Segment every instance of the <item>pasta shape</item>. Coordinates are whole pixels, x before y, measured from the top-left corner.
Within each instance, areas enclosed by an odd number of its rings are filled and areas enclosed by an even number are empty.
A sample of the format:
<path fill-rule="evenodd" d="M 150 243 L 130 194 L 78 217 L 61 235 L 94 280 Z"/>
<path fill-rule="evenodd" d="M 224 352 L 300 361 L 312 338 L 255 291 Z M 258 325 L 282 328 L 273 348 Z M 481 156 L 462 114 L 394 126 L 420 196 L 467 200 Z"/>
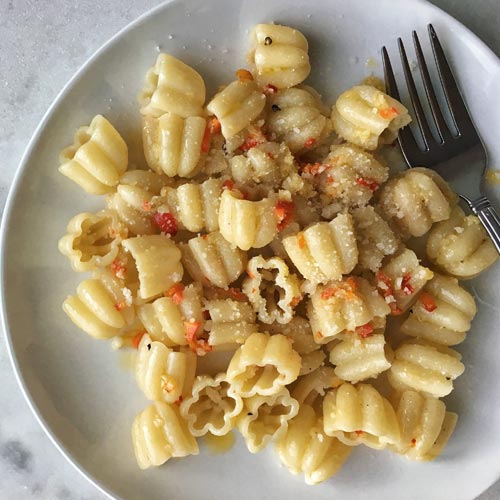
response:
<path fill-rule="evenodd" d="M 205 278 L 206 284 L 211 284 L 223 288 L 227 287 L 241 275 L 245 268 L 247 261 L 245 252 L 232 246 L 219 232 L 212 232 L 208 234 L 190 239 L 187 244 L 179 244 L 182 253 L 184 265 L 193 279 Z"/>
<path fill-rule="evenodd" d="M 461 208 L 457 206 L 452 211 L 449 219 L 438 223 L 431 229 L 427 243 L 427 255 L 430 260 L 448 273 L 461 279 L 468 279 L 476 276 L 495 263 L 499 257 L 496 250 L 477 217 L 473 215 L 466 216 Z"/>
<path fill-rule="evenodd" d="M 118 219 L 116 212 L 109 210 L 103 210 L 94 214 L 85 212 L 77 215 L 70 220 L 67 227 L 67 234 L 60 239 L 58 245 L 59 251 L 69 259 L 73 271 L 83 272 L 105 267 L 111 264 L 118 255 L 121 240 L 127 236 L 127 231 Z"/>
<path fill-rule="evenodd" d="M 411 119 L 406 108 L 401 103 L 374 87 L 366 85 L 359 85 L 351 88 L 340 95 L 332 109 L 331 119 L 336 132 L 347 141 L 369 150 L 374 150 L 381 144 L 393 142 L 396 138 L 399 129 L 410 123 Z"/>
<path fill-rule="evenodd" d="M 255 395 L 244 400 L 244 408 L 240 418 L 237 423 L 240 432 L 244 438 L 248 449 L 252 453 L 256 453 L 260 451 L 273 439 L 277 439 L 286 431 L 289 420 L 296 416 L 299 410 L 299 405 L 297 401 L 291 397 L 287 389 L 283 386 L 277 393 L 265 396 L 261 395 Z"/>
<path fill-rule="evenodd" d="M 301 299 L 300 282 L 296 275 L 289 272 L 289 268 L 281 258 L 275 257 L 266 260 L 260 255 L 249 260 L 247 267 L 248 278 L 243 282 L 242 290 L 248 297 L 260 321 L 267 324 L 275 322 L 282 323 L 289 323 L 294 314 L 294 308 Z"/>
<path fill-rule="evenodd" d="M 382 320 L 390 313 L 390 309 L 384 300 L 365 278 L 355 277 L 350 277 L 344 281 L 332 282 L 324 286 L 319 287 L 311 296 L 307 309 L 312 328 L 315 341 L 319 343 L 326 343 L 345 331 L 352 332 L 359 327 L 369 328 L 373 331 L 373 325 Z"/>
<path fill-rule="evenodd" d="M 453 381 L 464 372 L 464 366 L 461 362 L 461 357 L 459 353 L 447 347 L 415 340 L 403 343 L 394 352 L 394 360 L 388 374 L 389 383 L 397 390 L 412 389 L 437 398 L 447 396 L 453 390 Z"/>
<path fill-rule="evenodd" d="M 255 65 L 257 83 L 261 86 L 271 85 L 279 89 L 292 87 L 299 84 L 305 80 L 309 74 L 311 69 L 308 53 L 308 42 L 302 33 L 290 27 L 273 24 L 258 24 L 253 28 L 251 36 L 254 48 L 251 55 Z"/>
<path fill-rule="evenodd" d="M 143 117 L 143 138 L 144 152 L 148 166 L 159 174 L 163 173 L 170 177 L 177 176 L 190 178 L 196 175 L 200 170 L 203 164 L 202 159 L 203 155 L 202 146 L 207 124 L 205 118 L 198 116 L 191 116 L 186 118 L 167 112 L 158 118 L 150 116 Z"/>
<path fill-rule="evenodd" d="M 349 214 L 340 214 L 329 223 L 320 222 L 313 225 L 301 232 L 283 239 L 283 245 L 290 259 L 300 272 L 304 278 L 309 280 L 313 283 L 325 283 L 330 280 L 340 280 L 343 274 L 351 273 L 358 261 L 358 252 L 352 218 Z"/>
<path fill-rule="evenodd" d="M 444 403 L 437 399 L 424 396 L 414 391 L 405 391 L 401 396 L 396 412 L 401 432 L 401 439 L 393 450 L 411 460 L 423 461 L 432 460 L 440 454 L 453 432 L 458 418 L 456 414 L 447 411 Z"/>
<path fill-rule="evenodd" d="M 203 105 L 205 101 L 205 85 L 202 77 L 195 70 L 178 59 L 168 54 L 160 53 L 154 66 L 147 71 L 145 85 L 138 98 L 142 115 L 158 117 L 168 112 L 184 118 L 203 115 Z"/>
<path fill-rule="evenodd" d="M 447 346 L 459 344 L 465 339 L 466 332 L 470 329 L 471 322 L 477 311 L 474 299 L 465 289 L 459 286 L 457 279 L 437 274 L 434 274 L 434 278 L 424 286 L 424 292 L 413 306 L 409 316 L 401 326 L 401 332 L 407 335 Z"/>
<path fill-rule="evenodd" d="M 184 457 L 190 455 L 197 455 L 199 451 L 198 445 L 195 439 L 190 433 L 185 422 L 181 416 L 177 404 L 170 405 L 162 401 L 157 401 L 138 414 L 134 420 L 131 433 L 134 450 L 138 465 L 142 469 L 146 469 L 152 466 L 160 466 L 172 457 Z"/>
<path fill-rule="evenodd" d="M 222 193 L 219 210 L 219 224 L 220 232 L 227 241 L 232 244 L 243 250 L 247 250 L 251 248 L 260 248 L 270 243 L 274 237 L 278 230 L 278 222 L 274 210 L 275 202 L 271 197 L 256 201 L 245 200 L 239 191 L 226 189 Z"/>
<path fill-rule="evenodd" d="M 227 371 L 227 378 L 236 392 L 244 398 L 249 398 L 255 395 L 268 396 L 278 393 L 280 389 L 294 381 L 298 375 L 301 363 L 300 356 L 292 349 L 291 342 L 284 336 L 279 334 L 271 336 L 264 333 L 253 333 L 235 353 L 230 361 Z"/>
<path fill-rule="evenodd" d="M 221 436 L 227 434 L 234 427 L 236 419 L 243 409 L 243 402 L 240 396 L 233 391 L 230 385 L 227 381 L 224 373 L 220 373 L 214 378 L 206 375 L 198 376 L 194 383 L 190 397 L 184 399 L 180 406 L 180 413 L 186 421 L 189 429 L 192 435 L 197 437 L 205 435 L 209 432 L 214 435 Z"/>
<path fill-rule="evenodd" d="M 343 382 L 335 373 L 334 369 L 330 366 L 321 366 L 313 372 L 301 377 L 295 385 L 292 391 L 292 397 L 298 401 L 301 406 L 306 405 L 313 407 L 315 409 L 321 409 L 321 403 L 325 394 L 328 389 L 338 388 Z"/>
<path fill-rule="evenodd" d="M 129 252 L 134 260 L 138 273 L 140 286 L 139 287 L 139 298 L 146 299 L 152 298 L 166 291 L 175 283 L 181 281 L 183 274 L 183 268 L 181 262 L 181 253 L 172 240 L 165 236 L 161 235 L 146 235 L 127 239 L 122 242 L 124 249 Z"/>
<path fill-rule="evenodd" d="M 323 403 L 323 410 L 324 430 L 326 435 L 338 438 L 343 443 L 350 446 L 355 446 L 362 444 L 375 449 L 382 449 L 389 445 L 396 445 L 400 440 L 400 430 L 395 412 L 388 400 L 381 396 L 375 388 L 367 384 L 359 384 L 355 386 L 345 382 L 337 388 L 327 393 Z"/>
<path fill-rule="evenodd" d="M 249 79 L 245 79 L 232 82 L 214 96 L 207 106 L 208 112 L 216 116 L 220 122 L 223 136 L 226 138 L 230 138 L 247 127 L 260 115 L 264 108 L 266 103 L 266 98 L 255 82 Z"/>
<path fill-rule="evenodd" d="M 379 203 L 381 210 L 399 229 L 403 236 L 421 236 L 427 233 L 434 223 L 449 219 L 453 207 L 458 201 L 458 197 L 444 180 L 435 171 L 424 168 L 412 168 L 400 174 L 389 181 L 381 192 Z"/>
<path fill-rule="evenodd" d="M 119 181 L 120 176 L 126 171 L 128 162 L 128 148 L 123 139 L 110 122 L 100 115 L 96 115 L 92 120 L 89 126 L 85 126 L 78 129 L 75 135 L 73 144 L 61 151 L 59 159 L 61 164 L 58 171 L 76 183 L 87 193 L 100 195 L 112 192 Z"/>

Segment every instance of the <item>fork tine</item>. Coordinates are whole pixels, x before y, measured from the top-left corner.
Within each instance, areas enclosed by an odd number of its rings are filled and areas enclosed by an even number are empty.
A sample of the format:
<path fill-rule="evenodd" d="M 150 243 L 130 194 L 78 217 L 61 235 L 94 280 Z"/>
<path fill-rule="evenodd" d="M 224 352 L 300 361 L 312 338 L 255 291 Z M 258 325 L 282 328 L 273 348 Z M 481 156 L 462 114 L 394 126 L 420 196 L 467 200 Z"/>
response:
<path fill-rule="evenodd" d="M 459 90 L 452 72 L 448 63 L 441 45 L 432 24 L 428 24 L 428 30 L 432 48 L 440 79 L 454 123 L 460 135 L 476 136 L 478 141 L 480 140 L 478 136 L 463 99 Z"/>
<path fill-rule="evenodd" d="M 411 101 L 427 150 L 429 150 L 431 145 L 435 144 L 435 140 L 432 135 L 425 113 L 421 104 L 420 100 L 407 58 L 403 42 L 401 38 L 398 38 L 398 44 L 405 77 L 408 90 Z"/>

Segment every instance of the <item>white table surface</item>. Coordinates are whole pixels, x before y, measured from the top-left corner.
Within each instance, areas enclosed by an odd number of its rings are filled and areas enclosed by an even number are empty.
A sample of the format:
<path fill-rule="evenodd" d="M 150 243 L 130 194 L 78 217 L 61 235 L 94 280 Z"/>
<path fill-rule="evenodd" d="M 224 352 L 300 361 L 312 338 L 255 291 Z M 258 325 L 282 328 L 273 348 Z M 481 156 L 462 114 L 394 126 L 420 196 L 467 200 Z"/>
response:
<path fill-rule="evenodd" d="M 149 8 L 159 4 L 161 0 L 143 0 L 139 2 L 128 0 L 0 0 L 0 213 L 2 213 L 5 199 L 21 156 L 37 124 L 63 85 L 92 53 L 116 32 Z M 101 500 L 106 498 L 81 476 L 59 453 L 39 426 L 24 400 L 16 381 L 6 353 L 4 342 L 0 342 L 0 500 Z M 500 31 L 497 26 L 500 16 L 500 0 L 433 0 L 435 4 L 452 14 L 482 38 L 496 53 L 500 56 Z M 500 482 L 496 482 L 480 499 L 491 500 L 500 498 Z"/>

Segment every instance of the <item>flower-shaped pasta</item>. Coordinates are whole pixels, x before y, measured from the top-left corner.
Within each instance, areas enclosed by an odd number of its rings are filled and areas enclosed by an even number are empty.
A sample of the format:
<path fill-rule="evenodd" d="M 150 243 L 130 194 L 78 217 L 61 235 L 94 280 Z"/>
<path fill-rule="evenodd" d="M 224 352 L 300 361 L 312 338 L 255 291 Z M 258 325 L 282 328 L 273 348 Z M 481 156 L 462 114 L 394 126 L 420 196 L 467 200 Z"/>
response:
<path fill-rule="evenodd" d="M 295 380 L 299 374 L 301 362 L 299 354 L 292 349 L 291 343 L 287 337 L 279 334 L 271 336 L 264 333 L 253 333 L 234 354 L 227 369 L 227 379 L 231 384 L 236 392 L 244 398 L 248 398 L 255 395 L 270 396 L 280 391 L 282 387 L 289 384 Z"/>
<path fill-rule="evenodd" d="M 332 109 L 331 119 L 336 132 L 347 141 L 351 142 L 368 150 L 375 150 L 380 144 L 389 143 L 395 140 L 399 129 L 410 123 L 411 119 L 406 108 L 401 103 L 374 87 L 366 85 L 360 85 L 351 88 L 340 95 Z"/>
<path fill-rule="evenodd" d="M 273 439 L 278 439 L 286 430 L 288 425 L 288 421 L 297 415 L 299 408 L 299 404 L 295 399 L 291 397 L 287 389 L 283 387 L 275 394 L 266 396 L 260 395 L 255 395 L 244 400 L 244 408 L 237 423 L 240 432 L 244 438 L 248 449 L 252 453 L 256 453 L 260 451 Z"/>
<path fill-rule="evenodd" d="M 83 272 L 105 267 L 113 262 L 118 255 L 120 242 L 127 235 L 127 231 L 120 222 L 116 213 L 111 210 L 103 210 L 94 214 L 85 212 L 77 215 L 70 220 L 67 227 L 67 234 L 61 238 L 58 245 L 59 251 L 69 259 L 73 270 L 79 272 Z"/>
<path fill-rule="evenodd" d="M 173 113 L 183 118 L 203 115 L 203 105 L 205 101 L 205 85 L 202 77 L 192 68 L 169 54 L 160 53 L 154 66 L 147 72 L 145 86 L 138 98 L 143 115 L 158 117 L 167 112 Z"/>
<path fill-rule="evenodd" d="M 73 145 L 61 150 L 59 172 L 71 179 L 88 193 L 100 195 L 112 192 L 117 184 L 121 175 L 125 172 L 128 162 L 128 150 L 125 142 L 110 122 L 100 115 L 96 115 L 92 120 L 89 126 L 85 126 L 78 129 L 75 135 Z"/>
<path fill-rule="evenodd" d="M 437 398 L 447 396 L 453 390 L 453 381 L 464 372 L 464 366 L 461 362 L 461 355 L 456 351 L 447 347 L 415 340 L 403 343 L 394 352 L 394 360 L 388 374 L 389 383 L 397 390 L 413 389 Z"/>
<path fill-rule="evenodd" d="M 434 278 L 426 284 L 423 292 L 412 308 L 409 316 L 401 326 L 401 332 L 410 336 L 430 341 L 434 343 L 449 346 L 458 344 L 463 341 L 477 310 L 474 299 L 465 289 L 459 286 L 457 279 L 437 274 L 434 274 Z"/>
<path fill-rule="evenodd" d="M 299 378 L 292 391 L 292 397 L 298 401 L 301 406 L 305 404 L 310 406 L 316 409 L 321 407 L 321 403 L 325 394 L 328 389 L 338 388 L 343 382 L 335 373 L 334 367 L 328 366 L 321 366 L 312 372 Z"/>
<path fill-rule="evenodd" d="M 345 444 L 352 446 L 362 444 L 375 449 L 382 449 L 389 445 L 396 445 L 400 440 L 400 431 L 395 412 L 388 400 L 381 396 L 379 392 L 372 386 L 365 384 L 352 385 L 347 382 L 332 391 L 327 393 L 324 399 L 323 408 L 324 431 L 327 435 L 336 437 Z"/>
<path fill-rule="evenodd" d="M 492 242 L 477 217 L 473 215 L 466 216 L 461 208 L 457 206 L 452 211 L 449 219 L 435 225 L 430 232 L 426 249 L 429 259 L 448 273 L 461 279 L 466 279 L 475 277 L 497 261 L 498 254 Z"/>
<path fill-rule="evenodd" d="M 289 323 L 294 314 L 294 307 L 301 299 L 300 282 L 296 275 L 289 272 L 289 268 L 281 258 L 275 257 L 266 260 L 261 256 L 256 256 L 249 260 L 247 267 L 248 278 L 243 282 L 242 290 L 248 297 L 260 321 L 269 324 L 274 322 L 283 323 Z"/>
<path fill-rule="evenodd" d="M 185 422 L 181 416 L 176 404 L 171 405 L 158 400 L 135 417 L 132 427 L 132 438 L 135 455 L 140 468 L 144 469 L 154 466 L 160 466 L 172 457 L 184 457 L 190 455 L 197 455 L 199 450 L 196 440 L 190 433 Z"/>
<path fill-rule="evenodd" d="M 181 414 L 186 421 L 192 435 L 197 437 L 205 435 L 209 432 L 214 435 L 221 436 L 227 434 L 234 427 L 236 419 L 243 409 L 243 402 L 240 396 L 233 391 L 230 385 L 227 381 L 224 373 L 220 373 L 214 378 L 206 375 L 198 376 L 194 382 L 192 390 L 192 395 L 184 399 L 180 406 L 180 410 Z"/>

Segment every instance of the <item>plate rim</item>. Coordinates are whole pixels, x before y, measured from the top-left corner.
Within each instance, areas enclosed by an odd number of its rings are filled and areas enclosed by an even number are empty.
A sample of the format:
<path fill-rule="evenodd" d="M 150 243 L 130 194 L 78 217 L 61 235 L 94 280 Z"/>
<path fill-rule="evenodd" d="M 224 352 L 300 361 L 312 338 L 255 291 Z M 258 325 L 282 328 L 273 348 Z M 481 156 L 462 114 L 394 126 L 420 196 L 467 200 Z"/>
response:
<path fill-rule="evenodd" d="M 169 5 L 180 3 L 184 0 L 165 0 L 159 4 L 149 9 L 128 23 L 95 50 L 78 69 L 57 94 L 39 122 L 27 144 L 17 167 L 5 203 L 0 228 L 0 326 L 3 332 L 9 360 L 19 387 L 24 398 L 36 420 L 50 441 L 72 467 L 85 479 L 110 500 L 120 499 L 91 474 L 67 449 L 57 436 L 51 425 L 42 416 L 25 380 L 13 345 L 5 299 L 7 294 L 5 278 L 7 233 L 9 229 L 12 216 L 12 208 L 21 184 L 29 160 L 47 124 L 56 111 L 60 103 L 63 99 L 86 72 L 89 67 L 104 53 L 112 48 L 127 33 L 146 21 L 160 11 L 166 9 Z M 466 38 L 466 43 L 476 46 L 487 58 L 489 63 L 496 65 L 500 70 L 500 59 L 490 47 L 477 35 L 469 28 L 446 11 L 427 0 L 405 0 L 418 6 L 424 6 L 443 18 L 447 25 L 458 29 Z M 483 493 L 500 479 L 500 467 L 495 481 L 482 490 L 478 496 Z"/>

